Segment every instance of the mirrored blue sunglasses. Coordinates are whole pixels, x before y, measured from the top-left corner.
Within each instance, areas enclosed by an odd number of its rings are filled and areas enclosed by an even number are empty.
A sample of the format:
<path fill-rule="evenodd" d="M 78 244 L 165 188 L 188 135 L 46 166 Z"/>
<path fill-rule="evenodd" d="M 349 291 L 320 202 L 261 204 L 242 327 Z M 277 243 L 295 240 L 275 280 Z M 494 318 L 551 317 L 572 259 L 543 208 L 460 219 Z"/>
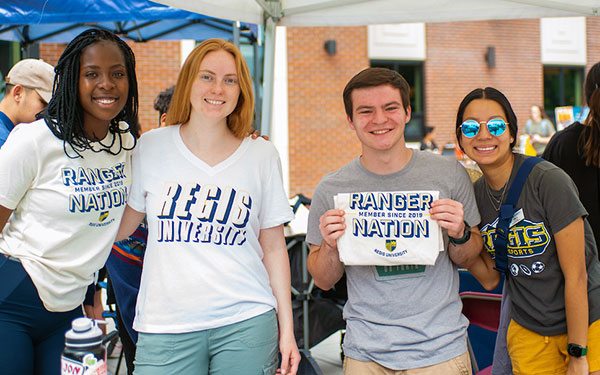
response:
<path fill-rule="evenodd" d="M 474 120 L 465 120 L 461 125 L 461 130 L 463 135 L 468 138 L 471 138 L 475 136 L 479 133 L 481 125 L 480 124 L 485 122 L 480 123 Z M 495 136 L 499 136 L 503 134 L 506 130 L 507 124 L 503 119 L 490 119 L 486 124 L 489 133 Z"/>

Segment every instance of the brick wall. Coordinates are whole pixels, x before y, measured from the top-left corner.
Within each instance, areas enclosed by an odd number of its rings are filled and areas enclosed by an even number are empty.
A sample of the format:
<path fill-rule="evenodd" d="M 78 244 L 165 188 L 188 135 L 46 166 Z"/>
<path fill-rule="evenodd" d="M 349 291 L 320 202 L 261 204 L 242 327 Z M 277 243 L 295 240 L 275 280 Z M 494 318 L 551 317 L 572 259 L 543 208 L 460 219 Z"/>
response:
<path fill-rule="evenodd" d="M 154 100 L 158 93 L 175 84 L 181 66 L 180 61 L 180 43 L 176 41 L 153 41 L 145 43 L 129 43 L 136 57 L 136 71 L 139 89 L 139 119 L 143 131 L 149 130 L 158 126 L 158 113 L 153 107 Z"/>
<path fill-rule="evenodd" d="M 40 58 L 52 65 L 56 65 L 56 64 L 66 45 L 67 44 L 51 43 L 39 43 L 39 50 Z"/>
<path fill-rule="evenodd" d="M 587 64 L 585 72 L 586 74 L 593 65 L 600 61 L 600 40 L 597 35 L 600 35 L 600 19 L 597 17 L 589 17 L 586 19 L 586 23 L 587 55 Z"/>
<path fill-rule="evenodd" d="M 143 131 L 155 128 L 158 124 L 158 112 L 153 109 L 153 101 L 157 94 L 171 85 L 175 84 L 180 67 L 180 43 L 177 41 L 153 41 L 145 43 L 128 42 L 136 57 L 136 74 L 138 82 L 139 98 L 139 120 Z M 40 43 L 40 57 L 52 65 L 55 65 L 67 44 Z"/>
<path fill-rule="evenodd" d="M 540 20 L 514 20 L 441 23 L 426 24 L 427 57 L 425 64 L 425 83 L 426 125 L 437 128 L 436 135 L 439 145 L 453 142 L 457 108 L 464 96 L 474 88 L 492 86 L 503 92 L 510 101 L 517 116 L 521 130 L 529 116 L 530 105 L 543 103 L 543 67 L 541 63 L 540 42 Z M 495 46 L 495 68 L 488 67 L 485 56 L 488 46 Z"/>
<path fill-rule="evenodd" d="M 436 141 L 441 145 L 454 142 L 454 127 L 457 107 L 464 96 L 475 87 L 493 86 L 504 92 L 512 104 L 522 128 L 528 117 L 531 104 L 543 104 L 543 69 L 540 52 L 540 20 L 533 19 L 426 24 L 426 59 L 424 67 L 425 83 L 425 107 L 426 125 L 437 128 Z M 338 168 L 360 154 L 360 146 L 354 134 L 346 125 L 341 93 L 348 80 L 359 71 L 369 66 L 367 51 L 367 27 L 326 28 L 290 27 L 288 31 L 288 80 L 289 102 L 290 168 L 290 194 L 301 192 L 310 197 L 322 175 Z M 329 57 L 322 46 L 327 39 L 337 40 L 338 53 Z M 488 46 L 494 46 L 496 58 L 495 68 L 488 67 L 485 56 Z M 600 22 L 593 21 L 600 29 Z"/>
<path fill-rule="evenodd" d="M 314 190 L 323 175 L 339 168 L 360 154 L 360 144 L 357 140 L 354 132 L 348 127 L 342 99 L 342 91 L 348 80 L 361 70 L 370 66 L 367 54 L 367 34 L 366 27 L 289 27 L 287 31 L 288 53 L 289 139 L 290 175 L 290 196 L 301 193 L 311 197 Z M 324 42 L 332 39 L 336 41 L 337 53 L 330 56 L 325 52 Z"/>

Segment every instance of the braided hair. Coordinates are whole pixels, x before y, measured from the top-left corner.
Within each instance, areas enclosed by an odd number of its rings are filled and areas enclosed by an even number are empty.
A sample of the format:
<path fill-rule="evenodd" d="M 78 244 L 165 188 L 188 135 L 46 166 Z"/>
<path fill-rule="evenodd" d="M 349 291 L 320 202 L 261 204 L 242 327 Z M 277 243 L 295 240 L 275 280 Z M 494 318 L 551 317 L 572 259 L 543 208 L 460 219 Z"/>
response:
<path fill-rule="evenodd" d="M 122 134 L 130 132 L 137 139 L 140 129 L 138 121 L 138 91 L 135 70 L 135 60 L 134 53 L 128 45 L 112 32 L 100 29 L 88 29 L 77 36 L 68 44 L 55 66 L 55 77 L 52 98 L 42 116 L 55 136 L 63 141 L 63 147 L 66 155 L 73 158 L 82 157 L 81 152 L 89 149 L 95 152 L 104 151 L 114 155 L 119 153 L 123 150 L 132 150 L 136 142 L 129 148 L 123 145 Z M 97 142 L 92 141 L 84 129 L 83 110 L 78 98 L 80 67 L 80 59 L 83 49 L 99 41 L 109 41 L 115 43 L 120 49 L 124 56 L 129 88 L 127 100 L 124 107 L 115 118 L 111 120 L 108 131 L 114 135 L 112 143 L 107 145 Z M 120 120 L 126 122 L 129 127 L 122 129 L 119 125 Z M 71 156 L 67 150 L 67 143 L 77 155 Z M 119 147 L 115 153 L 112 149 L 115 142 L 119 142 Z M 92 147 L 92 143 L 99 143 L 101 147 L 97 148 Z"/>

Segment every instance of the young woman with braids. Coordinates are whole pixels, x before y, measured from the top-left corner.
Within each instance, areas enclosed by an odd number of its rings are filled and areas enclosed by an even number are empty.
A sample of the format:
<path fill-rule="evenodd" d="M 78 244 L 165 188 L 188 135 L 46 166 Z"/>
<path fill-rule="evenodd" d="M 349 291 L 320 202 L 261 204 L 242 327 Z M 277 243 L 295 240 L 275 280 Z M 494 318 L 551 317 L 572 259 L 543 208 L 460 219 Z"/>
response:
<path fill-rule="evenodd" d="M 543 158 L 562 168 L 574 181 L 579 191 L 579 197 L 589 214 L 588 219 L 593 230 L 596 243 L 600 245 L 600 88 L 600 63 L 596 63 L 588 72 L 584 86 L 584 98 L 590 110 L 589 114 L 583 123 L 576 122 L 554 135 L 544 152 Z"/>
<path fill-rule="evenodd" d="M 60 371 L 60 353 L 64 345 L 64 334 L 73 319 L 82 315 L 81 305 L 87 288 L 93 281 L 94 273 L 104 265 L 116 234 L 127 199 L 130 185 L 130 152 L 134 147 L 138 127 L 137 118 L 138 98 L 134 55 L 130 48 L 114 34 L 100 30 L 86 30 L 69 43 L 56 65 L 53 97 L 40 120 L 15 128 L 0 151 L 0 226 L 3 230 L 0 236 L 0 372 L 5 375 L 58 375 Z"/>

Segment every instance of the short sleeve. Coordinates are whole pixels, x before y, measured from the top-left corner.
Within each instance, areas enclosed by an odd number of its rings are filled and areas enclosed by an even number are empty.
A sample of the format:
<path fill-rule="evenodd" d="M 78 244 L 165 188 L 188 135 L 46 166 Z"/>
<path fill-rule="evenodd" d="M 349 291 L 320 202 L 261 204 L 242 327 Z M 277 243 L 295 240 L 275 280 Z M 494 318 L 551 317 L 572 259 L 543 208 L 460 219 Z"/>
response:
<path fill-rule="evenodd" d="M 546 136 L 550 136 L 551 134 L 555 132 L 555 129 L 551 121 L 549 120 L 545 120 Z"/>
<path fill-rule="evenodd" d="M 574 183 L 568 175 L 561 169 L 552 165 L 550 168 L 543 172 L 537 187 L 542 206 L 544 209 L 549 223 L 553 233 L 559 232 L 578 218 L 587 216 L 587 212 L 579 200 L 578 192 Z"/>
<path fill-rule="evenodd" d="M 552 137 L 549 142 L 545 148 L 543 153 L 542 158 L 560 167 L 559 147 L 560 143 L 559 144 L 558 139 L 562 136 L 562 132 L 561 134 L 557 134 Z"/>
<path fill-rule="evenodd" d="M 319 227 L 320 218 L 329 208 L 327 204 L 327 198 L 321 183 L 315 190 L 311 202 L 308 219 L 307 233 L 306 240 L 308 243 L 320 246 L 323 239 Z"/>
<path fill-rule="evenodd" d="M 38 173 L 40 158 L 38 154 L 39 148 L 36 143 L 36 139 L 31 134 L 32 125 L 16 126 L 0 149 L 0 205 L 12 210 L 16 208 L 18 204 L 31 186 Z"/>
<path fill-rule="evenodd" d="M 527 120 L 525 127 L 525 132 L 526 134 L 530 134 L 531 132 L 531 120 Z"/>
<path fill-rule="evenodd" d="M 132 154 L 132 179 L 131 190 L 128 199 L 128 205 L 136 211 L 146 213 L 146 199 L 143 187 L 143 156 L 142 156 L 144 148 L 142 138 L 141 138 L 134 150 Z"/>
<path fill-rule="evenodd" d="M 454 175 L 455 177 L 455 184 L 451 199 L 463 203 L 464 219 L 471 226 L 478 226 L 481 220 L 475 197 L 473 185 L 467 171 L 460 163 L 456 162 L 456 166 Z"/>
<path fill-rule="evenodd" d="M 260 229 L 264 229 L 274 227 L 293 220 L 294 216 L 286 193 L 283 185 L 282 168 L 279 156 L 276 150 L 272 144 L 268 144 L 272 149 L 266 161 L 265 169 L 261 169 L 267 174 L 263 191 L 260 214 Z"/>

